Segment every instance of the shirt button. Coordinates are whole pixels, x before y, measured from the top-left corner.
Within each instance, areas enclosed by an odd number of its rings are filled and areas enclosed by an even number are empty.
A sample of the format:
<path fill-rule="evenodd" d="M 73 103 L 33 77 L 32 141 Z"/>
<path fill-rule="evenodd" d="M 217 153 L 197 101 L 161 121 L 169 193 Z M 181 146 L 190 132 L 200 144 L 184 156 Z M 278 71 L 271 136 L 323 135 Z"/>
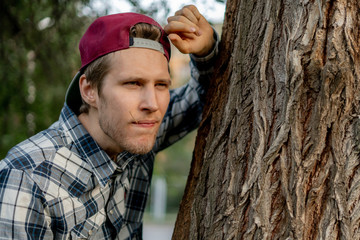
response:
<path fill-rule="evenodd" d="M 109 213 L 112 215 L 114 213 L 113 209 L 112 211 L 111 209 Z"/>
<path fill-rule="evenodd" d="M 93 231 L 91 229 L 88 233 L 90 234 L 88 235 L 92 235 L 93 233 Z"/>

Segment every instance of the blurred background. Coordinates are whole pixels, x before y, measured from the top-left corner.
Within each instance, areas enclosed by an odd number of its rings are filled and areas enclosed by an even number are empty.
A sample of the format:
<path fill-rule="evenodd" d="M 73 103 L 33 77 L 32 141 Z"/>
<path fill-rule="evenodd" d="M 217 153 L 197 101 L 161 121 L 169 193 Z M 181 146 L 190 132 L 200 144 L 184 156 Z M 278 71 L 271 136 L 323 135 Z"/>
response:
<path fill-rule="evenodd" d="M 217 30 L 220 36 L 225 9 L 225 0 L 179 0 L 175 1 L 155 0 L 33 0 L 1 0 L 0 5 L 0 82 L 0 159 L 4 158 L 8 150 L 13 146 L 40 131 L 47 128 L 59 118 L 59 114 L 64 102 L 64 97 L 68 85 L 80 66 L 80 58 L 78 50 L 78 43 L 82 35 L 90 23 L 99 16 L 115 13 L 133 11 L 149 15 L 165 26 L 167 17 L 172 15 L 184 5 L 193 4 L 197 6 L 199 10 Z M 144 218 L 144 239 L 170 239 L 172 229 L 185 186 L 190 166 L 196 133 L 195 131 L 181 141 L 157 155 L 155 165 L 151 195 Z M 170 69 L 174 87 L 182 85 L 189 79 L 189 57 L 173 49 Z"/>

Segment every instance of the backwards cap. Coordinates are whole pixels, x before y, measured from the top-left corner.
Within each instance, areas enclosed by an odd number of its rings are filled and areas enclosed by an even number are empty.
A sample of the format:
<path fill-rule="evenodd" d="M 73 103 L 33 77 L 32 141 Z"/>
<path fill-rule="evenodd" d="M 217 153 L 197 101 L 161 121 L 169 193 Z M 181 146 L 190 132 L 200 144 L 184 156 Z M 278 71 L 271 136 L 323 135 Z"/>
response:
<path fill-rule="evenodd" d="M 95 20 L 89 27 L 83 36 L 80 42 L 79 47 L 82 65 L 79 72 L 75 76 L 70 84 L 65 97 L 66 104 L 77 114 L 79 114 L 79 109 L 82 104 L 82 101 L 79 88 L 79 79 L 84 69 L 93 61 L 109 53 L 133 47 L 147 48 L 159 51 L 164 54 L 168 61 L 170 60 L 170 43 L 164 30 L 156 21 L 149 17 L 141 14 L 133 13 L 121 13 L 101 17 Z M 147 39 L 130 37 L 130 29 L 138 23 L 147 23 L 158 27 L 161 31 L 161 35 L 159 42 Z"/>

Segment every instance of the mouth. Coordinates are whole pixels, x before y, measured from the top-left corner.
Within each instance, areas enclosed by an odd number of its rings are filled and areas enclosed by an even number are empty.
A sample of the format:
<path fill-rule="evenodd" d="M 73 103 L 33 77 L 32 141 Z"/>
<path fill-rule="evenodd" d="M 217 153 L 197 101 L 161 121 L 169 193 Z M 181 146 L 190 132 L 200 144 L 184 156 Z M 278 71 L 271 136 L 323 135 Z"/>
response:
<path fill-rule="evenodd" d="M 139 120 L 135 121 L 135 120 L 131 122 L 134 126 L 145 128 L 151 128 L 157 125 L 160 122 L 157 120 Z"/>

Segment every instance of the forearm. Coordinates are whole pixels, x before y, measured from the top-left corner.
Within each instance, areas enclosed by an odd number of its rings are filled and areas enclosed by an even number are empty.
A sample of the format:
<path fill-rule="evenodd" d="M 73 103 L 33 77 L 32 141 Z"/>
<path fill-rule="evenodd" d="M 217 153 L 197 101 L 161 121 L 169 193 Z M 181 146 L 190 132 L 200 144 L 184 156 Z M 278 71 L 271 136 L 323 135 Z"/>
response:
<path fill-rule="evenodd" d="M 214 37 L 214 43 L 212 48 L 210 52 L 205 56 L 200 57 L 193 54 L 190 54 L 191 64 L 190 62 L 191 70 L 191 75 L 192 79 L 196 80 L 202 86 L 204 90 L 207 90 L 214 72 L 214 65 L 217 58 L 218 53 L 219 37 L 217 33 L 214 28 L 213 39 Z"/>
<path fill-rule="evenodd" d="M 191 60 L 190 64 L 191 68 L 191 78 L 187 84 L 171 91 L 171 98 L 167 112 L 160 128 L 155 147 L 155 151 L 159 151 L 177 141 L 193 130 L 197 128 L 201 120 L 202 111 L 205 100 L 206 91 L 210 82 L 214 68 L 214 64 L 218 51 L 218 39 L 216 34 L 214 33 L 215 43 L 211 52 L 206 57 L 201 57 L 191 56 Z"/>

